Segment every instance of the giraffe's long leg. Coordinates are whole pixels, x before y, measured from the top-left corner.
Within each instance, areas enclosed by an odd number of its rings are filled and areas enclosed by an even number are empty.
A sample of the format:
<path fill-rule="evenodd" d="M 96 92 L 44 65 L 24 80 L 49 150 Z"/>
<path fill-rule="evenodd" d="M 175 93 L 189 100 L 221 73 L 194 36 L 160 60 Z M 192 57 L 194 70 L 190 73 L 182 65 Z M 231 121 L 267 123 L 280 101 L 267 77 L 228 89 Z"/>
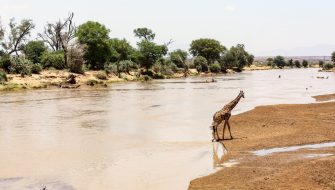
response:
<path fill-rule="evenodd" d="M 227 121 L 228 129 L 230 134 L 230 138 L 233 139 L 231 132 L 230 127 L 229 121 Z"/>
<path fill-rule="evenodd" d="M 227 121 L 225 120 L 223 129 L 223 133 L 222 140 L 226 139 L 225 138 L 225 135 L 224 135 L 227 123 Z"/>

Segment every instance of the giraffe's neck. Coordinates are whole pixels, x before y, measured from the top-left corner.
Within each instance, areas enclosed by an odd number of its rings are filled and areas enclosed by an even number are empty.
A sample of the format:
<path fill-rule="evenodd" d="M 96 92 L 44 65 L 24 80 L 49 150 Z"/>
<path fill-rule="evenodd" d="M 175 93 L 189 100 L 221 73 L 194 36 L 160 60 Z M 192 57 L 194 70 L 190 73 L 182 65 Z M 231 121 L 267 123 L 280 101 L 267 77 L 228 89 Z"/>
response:
<path fill-rule="evenodd" d="M 242 97 L 240 93 L 236 98 L 227 105 L 228 111 L 230 111 L 234 109 Z"/>

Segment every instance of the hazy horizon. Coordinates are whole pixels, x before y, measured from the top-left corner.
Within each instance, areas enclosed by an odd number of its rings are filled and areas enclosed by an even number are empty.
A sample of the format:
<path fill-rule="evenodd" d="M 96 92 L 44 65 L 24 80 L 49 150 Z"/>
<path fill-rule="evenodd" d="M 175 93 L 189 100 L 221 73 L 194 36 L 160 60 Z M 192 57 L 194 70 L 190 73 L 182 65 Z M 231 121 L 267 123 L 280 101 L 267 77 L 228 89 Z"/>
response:
<path fill-rule="evenodd" d="M 37 33 L 42 31 L 46 23 L 56 21 L 60 18 L 65 18 L 70 11 L 75 13 L 74 21 L 79 25 L 88 20 L 98 21 L 107 26 L 111 30 L 110 37 L 125 38 L 135 46 L 137 40 L 133 34 L 133 29 L 140 27 L 149 27 L 156 33 L 156 41 L 160 43 L 173 39 L 174 43 L 168 49 L 188 49 L 192 40 L 199 38 L 213 38 L 219 40 L 224 46 L 229 47 L 240 43 L 245 44 L 247 50 L 257 56 L 271 56 L 279 54 L 285 56 L 328 56 L 335 48 L 335 38 L 331 38 L 335 32 L 335 26 L 331 25 L 335 13 L 332 9 L 335 5 L 335 1 L 327 0 L 316 1 L 310 0 L 299 0 L 291 1 L 287 0 L 277 1 L 255 0 L 251 1 L 235 0 L 210 0 L 206 1 L 194 0 L 179 1 L 175 0 L 166 1 L 152 0 L 137 1 L 133 0 L 97 0 L 93 3 L 80 1 L 70 1 L 60 0 L 47 2 L 40 0 L 32 0 L 28 2 L 21 0 L 4 1 L 0 0 L 0 16 L 3 24 L 7 24 L 10 18 L 14 17 L 18 20 L 25 18 L 32 19 L 36 25 L 31 38 L 35 38 Z"/>

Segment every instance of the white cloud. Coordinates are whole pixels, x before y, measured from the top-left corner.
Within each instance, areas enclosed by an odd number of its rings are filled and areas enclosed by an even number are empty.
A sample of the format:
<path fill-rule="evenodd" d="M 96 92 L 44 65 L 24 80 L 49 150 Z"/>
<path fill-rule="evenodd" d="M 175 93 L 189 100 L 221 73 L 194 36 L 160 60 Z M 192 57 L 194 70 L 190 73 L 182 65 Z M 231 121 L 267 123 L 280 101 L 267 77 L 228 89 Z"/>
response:
<path fill-rule="evenodd" d="M 228 5 L 224 7 L 224 11 L 231 12 L 235 11 L 236 9 L 236 8 L 230 5 Z"/>

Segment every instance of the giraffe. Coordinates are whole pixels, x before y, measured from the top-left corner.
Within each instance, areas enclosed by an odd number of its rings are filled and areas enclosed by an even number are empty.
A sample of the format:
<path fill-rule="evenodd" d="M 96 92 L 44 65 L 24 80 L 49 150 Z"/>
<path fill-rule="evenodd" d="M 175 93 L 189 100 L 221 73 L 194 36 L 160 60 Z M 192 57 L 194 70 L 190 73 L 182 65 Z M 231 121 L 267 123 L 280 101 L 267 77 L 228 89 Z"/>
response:
<path fill-rule="evenodd" d="M 227 104 L 220 110 L 214 114 L 213 119 L 212 125 L 211 127 L 213 131 L 213 140 L 211 141 L 220 140 L 224 140 L 224 135 L 226 127 L 227 125 L 230 134 L 230 138 L 233 139 L 230 128 L 229 120 L 231 116 L 231 112 L 235 107 L 237 105 L 241 98 L 244 98 L 244 92 L 241 90 L 237 97 L 234 100 Z M 222 139 L 220 139 L 217 129 L 217 128 L 224 120 L 224 124 L 223 133 Z"/>

